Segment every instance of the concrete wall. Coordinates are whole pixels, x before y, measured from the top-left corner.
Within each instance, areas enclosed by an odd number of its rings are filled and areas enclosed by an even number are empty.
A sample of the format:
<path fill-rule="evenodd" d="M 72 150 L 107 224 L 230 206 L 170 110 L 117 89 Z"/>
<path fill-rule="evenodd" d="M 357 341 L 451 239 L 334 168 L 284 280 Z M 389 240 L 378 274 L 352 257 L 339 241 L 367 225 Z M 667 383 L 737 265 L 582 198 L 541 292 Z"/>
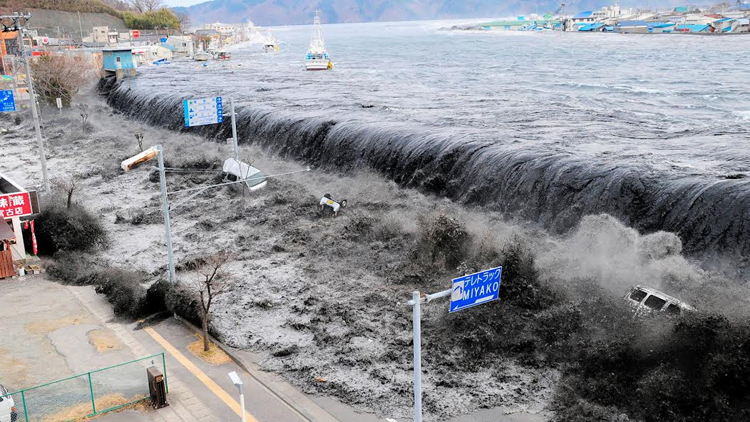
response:
<path fill-rule="evenodd" d="M 66 32 L 72 35 L 73 40 L 80 41 L 81 39 L 79 28 L 78 13 L 35 9 L 31 10 L 32 17 L 28 25 L 33 29 L 38 30 L 40 36 L 57 37 L 57 26 L 63 27 Z M 92 32 L 94 26 L 108 26 L 110 31 L 116 30 L 123 33 L 127 29 L 123 20 L 107 14 L 99 13 L 80 13 L 82 30 L 85 38 Z"/>

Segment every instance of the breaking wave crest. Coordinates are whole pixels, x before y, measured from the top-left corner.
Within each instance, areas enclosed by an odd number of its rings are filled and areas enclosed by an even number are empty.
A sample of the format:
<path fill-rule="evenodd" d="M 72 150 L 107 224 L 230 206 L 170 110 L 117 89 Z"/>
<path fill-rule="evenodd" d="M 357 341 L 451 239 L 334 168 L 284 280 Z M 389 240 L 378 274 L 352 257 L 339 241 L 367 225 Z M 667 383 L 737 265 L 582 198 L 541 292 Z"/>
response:
<path fill-rule="evenodd" d="M 262 146 L 284 157 L 292 158 L 327 169 L 353 169 L 364 164 L 404 186 L 416 188 L 470 205 L 483 206 L 538 222 L 553 232 L 564 233 L 575 227 L 584 215 L 606 213 L 643 232 L 669 231 L 678 234 L 687 253 L 706 258 L 716 255 L 747 256 L 750 251 L 750 182 L 741 175 L 727 175 L 723 178 L 700 175 L 662 173 L 639 163 L 585 159 L 568 152 L 550 151 L 529 151 L 514 145 L 512 141 L 498 143 L 452 133 L 448 127 L 436 131 L 404 125 L 369 123 L 343 118 L 296 115 L 290 112 L 258 107 L 237 107 L 239 138 Z M 113 79 L 103 79 L 99 84 L 110 105 L 132 117 L 173 130 L 185 130 L 180 96 L 130 90 L 127 84 L 117 84 Z M 228 123 L 189 129 L 209 138 L 225 139 L 231 137 L 231 127 Z"/>

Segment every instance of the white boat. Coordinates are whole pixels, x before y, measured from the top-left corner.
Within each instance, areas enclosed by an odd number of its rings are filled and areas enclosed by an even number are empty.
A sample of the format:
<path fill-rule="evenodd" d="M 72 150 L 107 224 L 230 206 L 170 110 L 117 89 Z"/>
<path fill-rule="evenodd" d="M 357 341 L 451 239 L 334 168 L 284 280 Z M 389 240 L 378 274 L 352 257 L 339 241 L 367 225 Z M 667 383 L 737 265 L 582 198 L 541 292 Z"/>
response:
<path fill-rule="evenodd" d="M 194 56 L 195 61 L 203 62 L 207 61 L 212 58 L 212 55 L 208 53 L 202 51 L 197 53 Z"/>
<path fill-rule="evenodd" d="M 277 42 L 273 37 L 269 37 L 264 43 L 263 50 L 266 53 L 272 53 L 279 52 L 279 47 Z"/>
<path fill-rule="evenodd" d="M 322 34 L 319 13 L 319 11 L 316 11 L 314 22 L 314 30 L 305 61 L 306 70 L 323 70 L 332 69 L 333 65 L 326 49 Z"/>

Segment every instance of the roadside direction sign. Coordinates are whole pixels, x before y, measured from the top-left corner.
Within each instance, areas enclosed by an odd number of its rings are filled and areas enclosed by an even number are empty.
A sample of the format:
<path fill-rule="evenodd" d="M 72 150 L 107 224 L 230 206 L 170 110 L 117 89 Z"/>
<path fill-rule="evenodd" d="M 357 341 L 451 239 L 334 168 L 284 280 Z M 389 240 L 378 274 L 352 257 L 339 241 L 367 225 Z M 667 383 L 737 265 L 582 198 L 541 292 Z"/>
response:
<path fill-rule="evenodd" d="M 13 90 L 0 90 L 0 112 L 11 112 L 16 111 L 15 101 L 14 96 Z"/>
<path fill-rule="evenodd" d="M 502 267 L 499 267 L 453 279 L 451 295 L 450 313 L 498 299 L 499 289 L 501 281 Z"/>
<path fill-rule="evenodd" d="M 185 127 L 190 127 L 204 125 L 223 123 L 223 114 L 222 97 L 211 97 L 209 98 L 184 100 L 184 105 Z"/>

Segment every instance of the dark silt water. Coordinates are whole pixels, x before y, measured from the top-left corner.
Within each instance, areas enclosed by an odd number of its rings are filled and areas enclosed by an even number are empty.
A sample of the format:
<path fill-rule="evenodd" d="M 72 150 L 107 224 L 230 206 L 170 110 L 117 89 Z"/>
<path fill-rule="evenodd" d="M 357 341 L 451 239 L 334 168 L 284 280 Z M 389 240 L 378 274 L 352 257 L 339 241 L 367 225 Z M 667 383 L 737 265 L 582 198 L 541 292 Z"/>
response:
<path fill-rule="evenodd" d="M 138 77 L 117 86 L 107 83 L 110 104 L 136 117 L 174 129 L 183 128 L 181 99 L 217 95 L 233 96 L 238 104 L 240 140 L 264 145 L 283 155 L 324 167 L 354 168 L 363 163 L 400 183 L 470 204 L 502 210 L 538 223 L 555 232 L 566 232 L 586 214 L 606 212 L 642 231 L 676 231 L 691 254 L 750 255 L 750 97 L 748 87 L 750 36 L 644 35 L 444 31 L 449 22 L 325 25 L 323 31 L 335 68 L 326 72 L 306 72 L 302 65 L 312 27 L 274 28 L 282 49 L 280 54 L 262 54 L 259 44 L 237 48 L 230 62 L 186 62 L 138 70 Z M 230 124 L 200 128 L 205 136 L 231 137 Z"/>

